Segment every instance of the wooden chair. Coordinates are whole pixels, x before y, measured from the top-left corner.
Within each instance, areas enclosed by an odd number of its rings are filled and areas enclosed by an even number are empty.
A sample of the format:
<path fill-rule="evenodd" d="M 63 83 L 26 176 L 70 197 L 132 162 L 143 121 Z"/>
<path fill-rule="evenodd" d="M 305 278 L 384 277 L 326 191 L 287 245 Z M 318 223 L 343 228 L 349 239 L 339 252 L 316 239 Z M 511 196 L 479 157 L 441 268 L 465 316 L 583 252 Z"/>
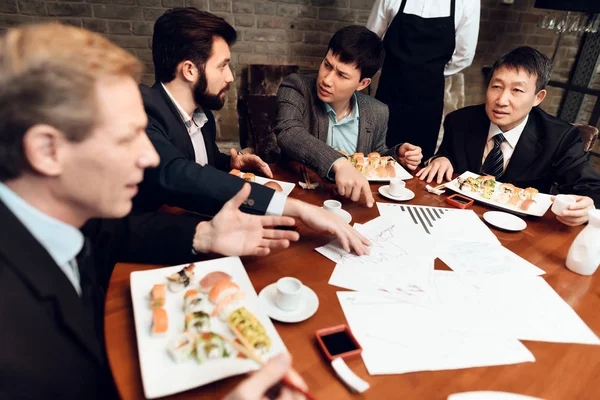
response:
<path fill-rule="evenodd" d="M 592 150 L 598 137 L 599 133 L 599 129 L 590 125 L 582 124 L 574 124 L 578 129 L 582 138 L 584 146 L 584 150 L 586 153 Z"/>

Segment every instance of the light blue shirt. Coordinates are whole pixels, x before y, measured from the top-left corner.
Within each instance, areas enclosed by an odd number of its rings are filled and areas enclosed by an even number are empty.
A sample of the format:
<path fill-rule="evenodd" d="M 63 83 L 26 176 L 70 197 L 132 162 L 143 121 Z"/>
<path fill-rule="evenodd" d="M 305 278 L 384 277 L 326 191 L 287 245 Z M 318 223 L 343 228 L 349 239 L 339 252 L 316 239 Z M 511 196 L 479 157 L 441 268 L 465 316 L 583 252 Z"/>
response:
<path fill-rule="evenodd" d="M 80 274 L 75 259 L 76 255 L 83 249 L 84 237 L 79 229 L 48 216 L 29 204 L 0 181 L 0 199 L 34 237 L 45 249 L 59 267 L 65 274 L 79 295 L 81 295 Z"/>
<path fill-rule="evenodd" d="M 352 107 L 350 114 L 338 121 L 336 113 L 330 105 L 325 102 L 325 107 L 329 117 L 329 121 L 327 141 L 326 143 L 331 147 L 338 151 L 345 151 L 349 156 L 356 152 L 359 132 L 359 111 L 356 96 L 354 93 L 351 99 Z"/>

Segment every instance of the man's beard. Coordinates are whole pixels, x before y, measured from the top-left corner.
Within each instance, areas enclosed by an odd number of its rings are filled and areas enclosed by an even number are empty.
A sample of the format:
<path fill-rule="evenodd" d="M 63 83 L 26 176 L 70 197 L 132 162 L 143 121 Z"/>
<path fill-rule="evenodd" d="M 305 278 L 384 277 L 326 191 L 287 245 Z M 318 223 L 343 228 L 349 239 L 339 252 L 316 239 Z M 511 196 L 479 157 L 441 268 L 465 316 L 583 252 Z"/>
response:
<path fill-rule="evenodd" d="M 215 110 L 220 110 L 224 106 L 225 100 L 225 95 L 221 99 L 221 94 L 225 93 L 229 89 L 230 85 L 228 84 L 219 92 L 216 94 L 209 93 L 207 87 L 206 78 L 203 74 L 194 87 L 193 95 L 195 103 L 204 109 Z"/>

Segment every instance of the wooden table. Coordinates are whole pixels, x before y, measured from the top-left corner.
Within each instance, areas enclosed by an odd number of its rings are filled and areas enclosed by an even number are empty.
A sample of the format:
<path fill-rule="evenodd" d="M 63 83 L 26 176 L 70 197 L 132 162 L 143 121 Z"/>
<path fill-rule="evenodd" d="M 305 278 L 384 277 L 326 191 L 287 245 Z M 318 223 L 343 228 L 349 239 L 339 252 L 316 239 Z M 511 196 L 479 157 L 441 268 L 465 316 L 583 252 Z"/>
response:
<path fill-rule="evenodd" d="M 320 307 L 315 315 L 306 321 L 296 324 L 275 323 L 276 328 L 294 358 L 294 365 L 317 397 L 326 400 L 352 398 L 379 399 L 446 399 L 451 393 L 479 390 L 493 390 L 513 392 L 549 399 L 600 399 L 600 347 L 596 346 L 534 342 L 524 342 L 536 357 L 536 362 L 513 365 L 383 376 L 369 376 L 360 358 L 348 362 L 350 368 L 370 383 L 371 388 L 362 395 L 352 395 L 337 378 L 315 344 L 314 332 L 318 329 L 346 322 L 336 295 L 337 288 L 327 283 L 335 265 L 313 249 L 327 243 L 330 239 L 314 233 L 300 223 L 301 240 L 289 248 L 262 258 L 244 258 L 243 262 L 257 292 L 283 276 L 295 276 L 317 293 L 320 301 Z M 518 233 L 508 233 L 492 229 L 503 245 L 546 271 L 545 278 L 561 297 L 566 300 L 596 334 L 600 334 L 600 275 L 583 277 L 569 271 L 564 265 L 569 246 L 582 227 L 572 228 L 560 224 L 550 211 L 542 219 L 527 219 L 528 228 Z M 149 265 L 131 264 L 118 264 L 111 279 L 107 295 L 105 314 L 105 337 L 110 366 L 119 391 L 124 400 L 143 399 L 143 395 L 134 326 L 128 275 L 133 271 L 155 268 Z M 168 399 L 209 399 L 220 398 L 240 382 L 243 377 L 235 377 L 173 396 Z M 445 207 L 444 197 L 427 194 L 423 182 L 413 179 L 406 184 L 417 196 L 407 203 Z M 353 222 L 364 223 L 378 216 L 377 208 L 368 209 L 365 205 L 346 202 L 343 207 L 353 215 Z M 331 196 L 329 190 L 322 186 L 314 191 L 304 191 L 297 186 L 292 193 L 293 197 L 318 205 Z M 301 174 L 275 167 L 276 178 L 297 183 Z M 377 191 L 378 185 L 371 185 L 376 201 L 387 202 Z M 481 216 L 488 209 L 476 204 L 473 209 Z M 447 269 L 444 264 L 436 259 L 436 269 Z"/>

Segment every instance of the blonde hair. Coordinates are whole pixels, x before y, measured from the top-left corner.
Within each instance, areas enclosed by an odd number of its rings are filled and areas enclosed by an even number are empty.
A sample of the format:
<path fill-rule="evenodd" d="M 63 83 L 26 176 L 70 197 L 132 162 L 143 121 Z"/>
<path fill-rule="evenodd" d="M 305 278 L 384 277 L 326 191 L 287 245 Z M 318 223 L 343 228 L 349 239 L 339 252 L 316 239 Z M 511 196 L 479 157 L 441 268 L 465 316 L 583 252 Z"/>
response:
<path fill-rule="evenodd" d="M 0 181 L 17 177 L 28 164 L 23 151 L 23 136 L 32 125 L 46 124 L 60 130 L 69 141 L 81 141 L 90 134 L 97 121 L 96 84 L 100 79 L 116 76 L 129 76 L 139 82 L 142 70 L 140 62 L 130 53 L 114 44 L 102 36 L 87 30 L 57 23 L 46 23 L 9 29 L 0 39 Z"/>

